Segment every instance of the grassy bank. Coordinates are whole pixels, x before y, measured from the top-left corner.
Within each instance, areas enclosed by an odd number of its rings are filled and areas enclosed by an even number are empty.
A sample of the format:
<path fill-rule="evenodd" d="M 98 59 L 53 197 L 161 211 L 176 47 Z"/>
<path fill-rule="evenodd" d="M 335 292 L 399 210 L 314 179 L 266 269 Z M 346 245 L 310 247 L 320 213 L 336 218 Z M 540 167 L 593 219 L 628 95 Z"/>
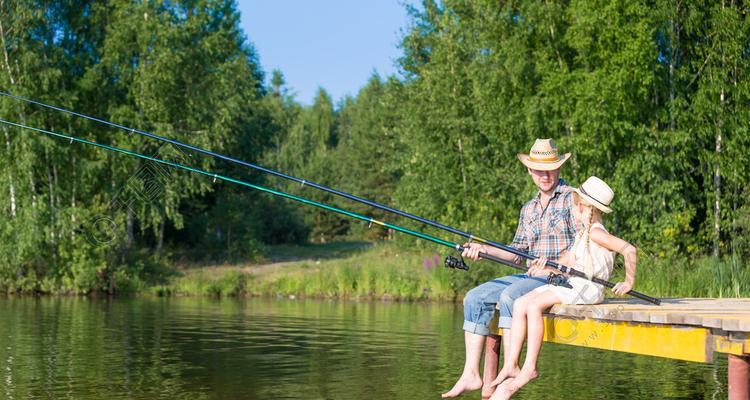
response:
<path fill-rule="evenodd" d="M 291 246 L 273 249 L 281 254 L 269 257 L 276 262 L 257 265 L 246 265 L 187 267 L 180 268 L 178 276 L 171 278 L 167 284 L 151 288 L 158 295 L 262 295 L 341 298 L 452 301 L 461 294 L 462 288 L 474 283 L 471 274 L 444 268 L 441 255 L 434 251 L 405 250 L 389 245 L 348 247 L 341 244 L 311 246 Z"/>
<path fill-rule="evenodd" d="M 695 260 L 681 259 L 669 259 L 644 257 L 639 263 L 636 290 L 660 297 L 750 297 L 750 268 L 739 260 L 728 257 L 720 260 L 709 257 L 700 258 Z M 619 279 L 623 275 L 621 267 L 615 274 L 611 280 Z"/>
<path fill-rule="evenodd" d="M 151 288 L 157 295 L 201 295 L 226 296 L 257 295 L 362 299 L 425 300 L 444 301 L 460 300 L 465 292 L 481 282 L 517 271 L 487 262 L 473 263 L 469 272 L 445 269 L 442 263 L 443 255 L 433 249 L 427 250 L 402 249 L 392 245 L 369 246 L 363 243 L 336 243 L 323 245 L 277 247 L 273 250 L 268 261 L 262 264 L 246 264 L 179 268 L 179 273 L 166 284 Z M 745 266 L 731 260 L 718 261 L 709 257 L 695 261 L 641 257 L 636 290 L 658 297 L 750 297 L 750 270 Z M 616 268 L 612 282 L 622 278 L 622 268 Z"/>

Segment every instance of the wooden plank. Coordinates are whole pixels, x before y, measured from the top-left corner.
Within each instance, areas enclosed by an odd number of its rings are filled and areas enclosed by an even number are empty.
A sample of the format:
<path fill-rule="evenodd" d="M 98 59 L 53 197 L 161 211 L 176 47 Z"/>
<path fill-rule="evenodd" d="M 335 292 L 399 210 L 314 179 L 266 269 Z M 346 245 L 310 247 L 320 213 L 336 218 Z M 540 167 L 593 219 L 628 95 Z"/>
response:
<path fill-rule="evenodd" d="M 750 316 L 750 299 L 665 299 L 662 306 L 647 305 L 641 302 L 627 299 L 610 299 L 605 303 L 594 305 L 556 305 L 550 312 L 555 315 L 604 320 L 640 322 L 702 326 L 709 328 L 718 328 L 730 331 L 750 332 L 750 322 L 745 317 Z"/>
<path fill-rule="evenodd" d="M 749 354 L 750 345 L 750 299 L 713 299 L 691 298 L 664 299 L 661 306 L 650 305 L 637 299 L 608 299 L 605 303 L 594 305 L 555 305 L 545 319 L 548 329 L 557 329 L 546 333 L 553 342 L 622 351 L 695 361 L 710 360 L 709 354 L 714 351 L 737 355 Z M 700 345 L 696 329 L 711 333 L 706 336 L 705 345 Z M 567 323 L 569 329 L 577 329 L 576 337 L 559 333 Z M 674 347 L 693 346 L 689 349 Z"/>
<path fill-rule="evenodd" d="M 715 352 L 737 355 L 741 356 L 750 354 L 750 334 L 744 333 L 728 335 L 726 332 L 718 331 L 712 331 L 712 337 L 713 347 Z"/>
<path fill-rule="evenodd" d="M 585 311 L 604 314 L 609 313 L 615 313 L 625 311 L 718 311 L 733 310 L 750 312 L 750 303 L 721 303 L 715 302 L 710 304 L 687 304 L 676 306 L 667 305 L 662 307 L 656 306 L 619 304 L 583 305 L 556 305 L 552 310 L 557 314 L 574 313 L 578 313 Z"/>
<path fill-rule="evenodd" d="M 650 322 L 655 323 L 689 324 L 701 324 L 704 319 L 738 320 L 750 318 L 747 312 L 739 311 L 725 311 L 721 312 L 701 311 L 683 311 L 679 312 L 650 312 Z"/>

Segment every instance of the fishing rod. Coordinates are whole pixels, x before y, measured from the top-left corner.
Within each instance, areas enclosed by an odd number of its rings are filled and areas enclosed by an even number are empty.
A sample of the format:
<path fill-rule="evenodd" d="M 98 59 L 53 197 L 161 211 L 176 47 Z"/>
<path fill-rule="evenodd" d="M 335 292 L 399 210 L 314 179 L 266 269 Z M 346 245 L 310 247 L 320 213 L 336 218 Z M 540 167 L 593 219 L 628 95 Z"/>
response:
<path fill-rule="evenodd" d="M 268 174 L 299 183 L 303 186 L 307 185 L 326 192 L 410 219 L 426 224 L 466 238 L 472 241 L 483 243 L 508 252 L 525 259 L 533 260 L 537 257 L 508 245 L 482 238 L 468 232 L 457 229 L 432 220 L 428 219 L 341 191 L 313 182 L 286 174 L 278 171 L 243 161 L 169 138 L 122 125 L 102 119 L 40 102 L 5 92 L 0 89 L 0 95 L 13 99 L 93 121 L 126 131 L 171 144 L 260 171 Z M 548 259 L 546 265 L 556 269 L 569 268 Z"/>
<path fill-rule="evenodd" d="M 63 134 L 0 119 L 0 123 L 52 136 L 82 143 L 119 153 L 163 164 L 174 168 L 181 169 L 229 182 L 323 209 L 341 214 L 370 223 L 380 225 L 393 230 L 413 236 L 463 252 L 465 247 L 457 243 L 453 243 L 433 236 L 398 226 L 387 222 L 381 221 L 339 208 L 276 190 L 253 184 L 237 179 L 211 172 L 127 150 Z M 590 278 L 582 272 L 565 266 L 555 268 L 564 273 L 586 279 L 610 288 L 616 286 L 612 282 L 594 277 Z M 479 257 L 517 269 L 527 271 L 527 267 L 480 251 Z M 447 258 L 446 266 L 453 268 L 468 270 L 468 266 L 461 260 Z M 631 290 L 628 294 L 643 300 L 659 305 L 659 299 Z"/>

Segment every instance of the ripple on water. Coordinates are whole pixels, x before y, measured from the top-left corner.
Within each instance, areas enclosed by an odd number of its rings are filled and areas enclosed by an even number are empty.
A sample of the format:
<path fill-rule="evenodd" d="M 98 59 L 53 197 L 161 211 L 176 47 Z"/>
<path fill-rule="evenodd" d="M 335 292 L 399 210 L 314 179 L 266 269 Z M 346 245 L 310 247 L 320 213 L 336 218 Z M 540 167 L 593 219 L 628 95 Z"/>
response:
<path fill-rule="evenodd" d="M 44 299 L 0 299 L 0 338 L 5 338 L 0 347 L 0 397 L 10 399 L 270 399 L 410 399 L 433 398 L 450 387 L 461 372 L 464 356 L 461 308 L 450 304 L 366 303 L 321 301 L 174 299 L 108 299 L 96 300 L 76 298 Z M 720 357 L 716 364 L 706 365 L 545 343 L 540 360 L 541 377 L 524 389 L 517 398 L 528 399 L 567 398 L 574 394 L 577 399 L 721 398 L 726 398 L 726 360 Z"/>

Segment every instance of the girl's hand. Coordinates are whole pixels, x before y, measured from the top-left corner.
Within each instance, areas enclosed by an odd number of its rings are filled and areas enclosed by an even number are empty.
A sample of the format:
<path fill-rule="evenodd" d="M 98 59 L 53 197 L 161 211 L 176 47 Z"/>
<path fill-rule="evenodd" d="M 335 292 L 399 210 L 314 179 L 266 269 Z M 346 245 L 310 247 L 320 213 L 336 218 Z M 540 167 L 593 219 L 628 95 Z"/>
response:
<path fill-rule="evenodd" d="M 548 274 L 546 265 L 547 259 L 542 257 L 536 259 L 531 262 L 529 268 L 526 273 L 529 276 L 547 276 Z"/>
<path fill-rule="evenodd" d="M 480 259 L 479 252 L 487 254 L 486 248 L 482 244 L 476 243 L 466 243 L 463 245 L 464 249 L 461 255 L 464 257 L 474 261 L 479 261 Z"/>
<path fill-rule="evenodd" d="M 615 284 L 615 285 L 612 289 L 613 293 L 620 296 L 624 295 L 629 292 L 632 288 L 634 284 L 627 282 L 619 282 Z"/>

